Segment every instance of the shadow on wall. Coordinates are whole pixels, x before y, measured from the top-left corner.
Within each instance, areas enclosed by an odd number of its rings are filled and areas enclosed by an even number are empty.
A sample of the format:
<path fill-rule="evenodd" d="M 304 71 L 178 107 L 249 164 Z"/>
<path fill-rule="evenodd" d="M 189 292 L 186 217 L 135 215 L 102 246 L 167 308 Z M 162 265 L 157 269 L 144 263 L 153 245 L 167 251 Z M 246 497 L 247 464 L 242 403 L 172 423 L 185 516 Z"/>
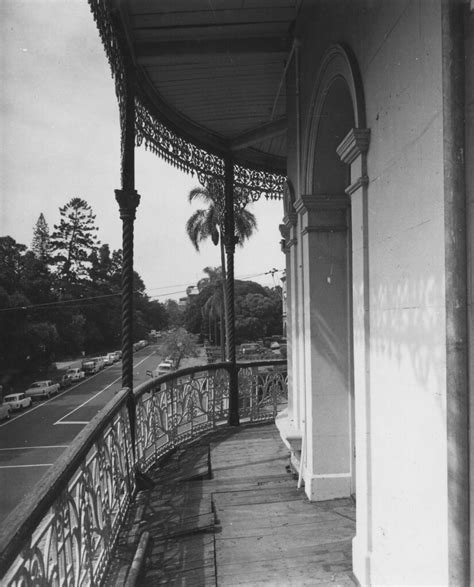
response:
<path fill-rule="evenodd" d="M 391 377 L 422 386 L 435 393 L 442 393 L 440 386 L 445 384 L 445 319 L 444 296 L 440 294 L 440 284 L 435 281 L 434 277 L 420 277 L 415 281 L 407 281 L 393 285 L 388 283 L 380 285 L 375 295 L 371 294 L 370 307 L 370 345 L 372 369 L 389 368 Z M 313 340 L 314 349 L 340 377 L 345 378 L 348 368 L 348 350 L 349 346 L 347 324 L 345 316 L 339 316 L 335 324 L 326 317 L 328 313 L 327 308 L 312 308 L 313 329 L 317 333 Z M 354 290 L 354 325 L 363 324 L 362 287 Z M 364 336 L 360 329 L 354 328 L 353 337 L 355 346 L 363 344 Z M 337 285 L 334 290 L 335 296 L 329 299 L 328 308 L 333 302 L 338 290 Z"/>
<path fill-rule="evenodd" d="M 391 366 L 391 374 L 397 369 L 407 377 L 420 385 L 439 392 L 438 382 L 445 381 L 445 362 L 444 358 L 445 340 L 445 315 L 444 300 L 440 292 L 440 284 L 435 282 L 434 277 L 420 277 L 415 280 L 407 281 L 393 285 L 388 283 L 380 285 L 375 295 L 370 296 L 370 333 L 371 365 L 375 361 Z M 361 341 L 361 332 L 354 331 L 354 340 L 356 344 Z M 411 367 L 413 378 L 405 371 Z M 361 306 L 353 311 L 361 312 Z M 362 323 L 359 316 L 358 324 Z M 361 291 L 356 294 L 361 297 Z"/>

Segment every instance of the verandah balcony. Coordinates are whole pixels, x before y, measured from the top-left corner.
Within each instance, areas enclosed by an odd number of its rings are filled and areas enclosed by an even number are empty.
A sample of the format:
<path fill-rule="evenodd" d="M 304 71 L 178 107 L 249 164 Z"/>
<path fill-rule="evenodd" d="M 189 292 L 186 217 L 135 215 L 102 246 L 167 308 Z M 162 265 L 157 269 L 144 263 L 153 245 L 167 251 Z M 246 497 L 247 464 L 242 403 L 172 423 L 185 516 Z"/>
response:
<path fill-rule="evenodd" d="M 142 575 L 139 584 L 227 584 L 231 583 L 316 584 L 351 584 L 350 544 L 354 531 L 354 508 L 348 499 L 310 505 L 288 470 L 288 454 L 272 422 L 286 402 L 287 383 L 285 361 L 263 361 L 238 364 L 240 427 L 226 425 L 229 409 L 229 381 L 232 364 L 222 363 L 190 368 L 152 380 L 134 390 L 132 405 L 125 389 L 77 436 L 76 440 L 44 478 L 30 497 L 15 510 L 3 526 L 0 540 L 2 585 L 66 585 L 133 584 L 137 577 L 137 554 Z"/>

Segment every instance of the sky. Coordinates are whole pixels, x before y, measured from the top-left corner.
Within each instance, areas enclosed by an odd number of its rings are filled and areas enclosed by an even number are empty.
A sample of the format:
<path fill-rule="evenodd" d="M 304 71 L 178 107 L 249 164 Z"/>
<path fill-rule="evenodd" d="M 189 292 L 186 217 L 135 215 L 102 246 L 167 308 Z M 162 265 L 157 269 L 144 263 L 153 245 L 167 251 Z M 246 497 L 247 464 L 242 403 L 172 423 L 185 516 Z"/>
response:
<path fill-rule="evenodd" d="M 86 199 L 95 213 L 99 239 L 114 249 L 121 248 L 121 223 L 114 190 L 120 188 L 120 133 L 117 101 L 108 63 L 87 0 L 0 0 L 0 236 L 10 236 L 20 243 L 30 246 L 34 227 L 40 214 L 44 214 L 50 230 L 59 222 L 59 208 L 76 196 Z M 149 295 L 161 301 L 182 297 L 187 286 L 195 284 L 203 275 L 202 268 L 220 265 L 219 248 L 205 243 L 197 253 L 185 233 L 185 222 L 198 206 L 188 202 L 187 193 L 199 184 L 197 178 L 179 171 L 142 147 L 136 150 L 136 188 L 141 197 L 135 224 L 135 268 L 144 280 Z M 235 261 L 235 278 L 248 278 L 268 286 L 279 285 L 285 259 L 279 244 L 281 237 L 278 227 L 283 218 L 283 203 L 263 199 L 248 208 L 257 216 L 258 231 L 242 248 L 237 247 Z M 274 268 L 281 271 L 272 276 L 268 272 Z"/>

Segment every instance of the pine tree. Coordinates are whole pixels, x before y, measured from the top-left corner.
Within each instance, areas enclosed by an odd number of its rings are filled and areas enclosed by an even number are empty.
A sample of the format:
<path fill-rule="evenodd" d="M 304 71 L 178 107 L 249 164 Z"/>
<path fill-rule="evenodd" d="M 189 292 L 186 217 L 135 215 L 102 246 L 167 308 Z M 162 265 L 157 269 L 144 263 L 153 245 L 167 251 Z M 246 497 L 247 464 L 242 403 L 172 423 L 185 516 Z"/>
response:
<path fill-rule="evenodd" d="M 53 262 L 60 277 L 69 282 L 75 281 L 88 276 L 89 260 L 92 253 L 98 249 L 99 243 L 96 233 L 98 229 L 95 225 L 95 216 L 90 205 L 83 199 L 76 197 L 70 200 L 66 205 L 60 208 L 61 219 L 59 225 L 54 225 L 55 230 L 51 237 L 51 248 L 53 256 Z"/>
<path fill-rule="evenodd" d="M 48 262 L 50 255 L 50 239 L 49 228 L 44 216 L 41 212 L 34 228 L 31 249 L 36 257 L 37 258 L 45 263 Z"/>

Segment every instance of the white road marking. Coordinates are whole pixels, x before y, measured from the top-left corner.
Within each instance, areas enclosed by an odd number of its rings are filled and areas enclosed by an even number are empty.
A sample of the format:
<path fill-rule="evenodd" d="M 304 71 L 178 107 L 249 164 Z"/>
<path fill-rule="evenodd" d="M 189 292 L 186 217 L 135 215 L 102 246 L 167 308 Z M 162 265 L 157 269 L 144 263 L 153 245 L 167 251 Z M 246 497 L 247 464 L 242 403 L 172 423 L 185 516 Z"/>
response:
<path fill-rule="evenodd" d="M 86 380 L 83 380 L 75 385 L 74 385 L 62 392 L 57 394 L 49 399 L 40 402 L 36 407 L 32 407 L 25 412 L 16 416 L 12 421 L 12 419 L 8 420 L 2 424 L 0 424 L 0 428 L 7 425 L 12 423 L 38 409 L 52 401 L 54 399 L 60 397 L 76 388 Z M 89 377 L 86 381 L 89 381 L 101 373 L 99 372 Z M 108 369 L 113 366 L 109 366 Z"/>
<path fill-rule="evenodd" d="M 6 469 L 21 468 L 40 467 L 49 467 L 53 465 L 53 463 L 49 463 L 45 464 L 40 464 L 20 465 L 14 465 L 0 466 L 0 469 Z"/>
<path fill-rule="evenodd" d="M 69 445 L 62 445 L 40 446 L 30 446 L 26 445 L 22 447 L 0 448 L 0 451 L 25 450 L 26 449 L 30 450 L 33 449 L 51 449 L 68 448 Z"/>
<path fill-rule="evenodd" d="M 67 414 L 54 423 L 54 425 L 65 424 L 86 424 L 89 422 L 64 422 L 63 420 L 67 419 L 71 415 L 82 408 L 95 398 L 101 394 L 108 389 L 118 381 L 121 380 L 121 376 L 120 376 L 114 380 L 109 384 L 101 390 L 89 398 L 84 402 L 75 408 Z M 154 354 L 153 351 L 152 353 L 140 361 L 135 365 L 134 364 L 134 369 L 140 365 Z"/>
<path fill-rule="evenodd" d="M 14 418 L 6 421 L 0 424 L 0 428 L 12 423 L 38 409 L 52 401 L 54 399 L 60 397 L 65 394 L 71 391 L 83 383 L 86 380 L 83 380 L 75 385 L 52 397 L 48 400 L 43 401 L 36 406 L 35 407 L 31 407 L 24 412 L 18 415 Z M 134 367 L 138 366 L 147 359 L 157 352 L 153 351 L 151 354 L 146 357 L 135 366 Z M 87 378 L 87 382 L 94 378 L 101 374 L 101 372 L 99 372 Z M 106 370 L 111 368 L 116 365 L 110 365 L 103 370 Z M 115 382 L 122 378 L 120 377 L 113 382 Z M 56 423 L 55 424 L 59 423 L 59 421 Z"/>

